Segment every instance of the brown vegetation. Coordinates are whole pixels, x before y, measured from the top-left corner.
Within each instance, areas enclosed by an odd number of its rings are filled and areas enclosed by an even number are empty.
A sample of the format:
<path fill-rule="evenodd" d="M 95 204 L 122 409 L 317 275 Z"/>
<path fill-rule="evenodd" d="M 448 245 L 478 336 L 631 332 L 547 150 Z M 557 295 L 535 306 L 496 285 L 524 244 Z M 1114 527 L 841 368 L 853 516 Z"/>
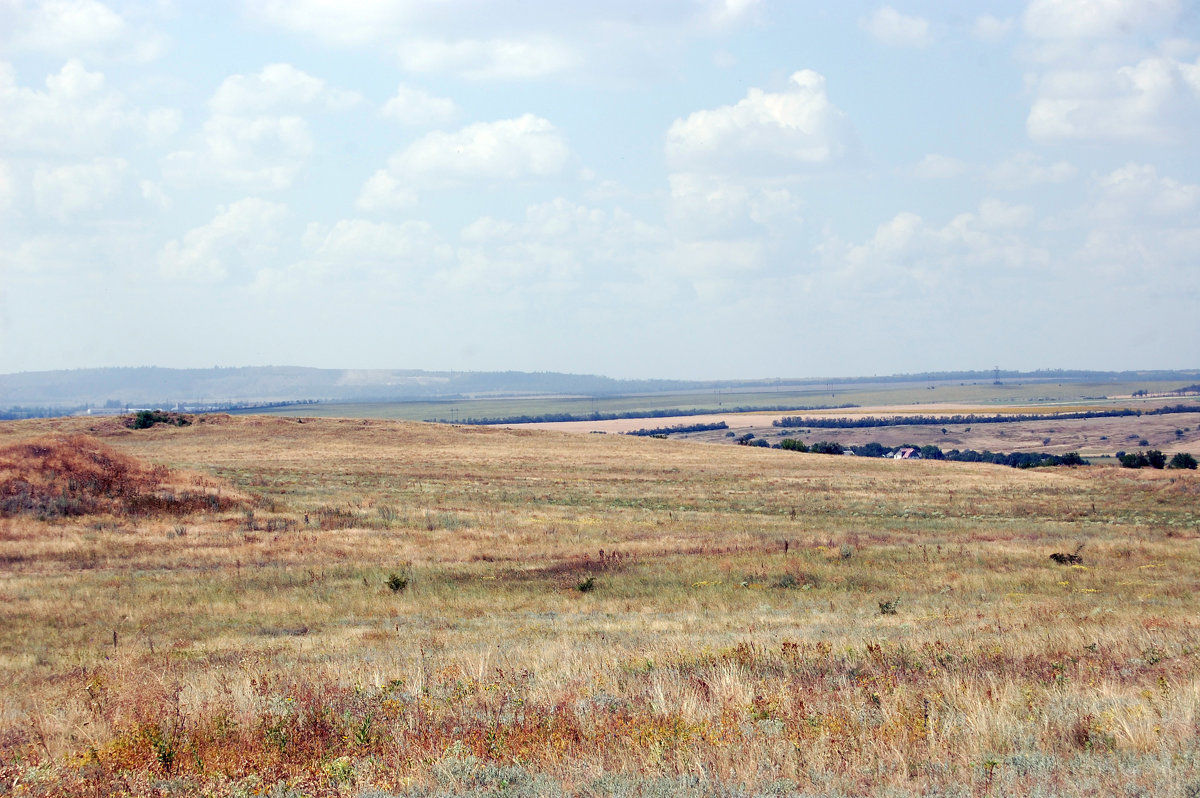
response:
<path fill-rule="evenodd" d="M 183 514 L 229 509 L 238 504 L 232 496 L 221 494 L 213 481 L 197 476 L 187 481 L 164 466 L 147 465 L 91 437 L 74 434 L 42 437 L 0 448 L 0 516 L 33 515 L 43 518 L 89 515 L 103 513 L 121 515 Z"/>
<path fill-rule="evenodd" d="M 0 683 L 0 795 L 534 795 L 1183 794 L 1200 788 L 1200 517 L 1197 474 L 1104 468 L 1027 471 L 960 463 L 897 463 L 668 441 L 369 421 L 247 418 L 139 431 L 100 429 L 113 456 L 201 471 L 253 500 L 188 516 L 114 514 L 0 518 Z M 74 434 L 86 421 L 0 424 L 6 453 L 38 436 Z M 1086 544 L 1087 562 L 1056 565 L 1046 554 Z"/>

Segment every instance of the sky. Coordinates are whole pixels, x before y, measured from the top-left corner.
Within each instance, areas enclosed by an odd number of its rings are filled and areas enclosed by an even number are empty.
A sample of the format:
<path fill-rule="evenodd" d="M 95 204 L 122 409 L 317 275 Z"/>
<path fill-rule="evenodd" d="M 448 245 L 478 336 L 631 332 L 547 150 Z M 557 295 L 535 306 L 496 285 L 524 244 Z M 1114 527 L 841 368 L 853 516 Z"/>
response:
<path fill-rule="evenodd" d="M 1200 5 L 1192 0 L 898 0 L 891 4 L 813 0 L 524 0 L 145 0 L 0 0 L 0 373 L 93 367 L 294 365 L 333 368 L 560 371 L 634 378 L 718 379 L 857 376 L 968 369 L 1164 369 L 1200 367 Z"/>

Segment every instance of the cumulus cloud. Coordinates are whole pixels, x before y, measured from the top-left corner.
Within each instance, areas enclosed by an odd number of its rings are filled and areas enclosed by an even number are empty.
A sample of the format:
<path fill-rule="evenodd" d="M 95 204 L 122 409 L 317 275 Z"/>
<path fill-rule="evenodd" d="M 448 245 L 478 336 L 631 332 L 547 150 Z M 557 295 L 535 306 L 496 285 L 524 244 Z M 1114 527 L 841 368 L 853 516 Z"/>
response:
<path fill-rule="evenodd" d="M 1137 224 L 1149 217 L 1168 217 L 1191 216 L 1193 222 L 1200 223 L 1200 218 L 1194 218 L 1200 207 L 1200 186 L 1181 182 L 1168 177 L 1160 177 L 1155 166 L 1130 163 L 1098 178 L 1095 182 L 1099 195 L 1093 211 L 1097 218 L 1107 224 L 1117 219 Z"/>
<path fill-rule="evenodd" d="M 821 247 L 839 282 L 862 288 L 878 286 L 889 292 L 911 283 L 924 291 L 963 278 L 974 280 L 982 276 L 990 279 L 1000 272 L 1044 268 L 1050 262 L 1046 250 L 1029 243 L 1022 232 L 1034 222 L 1034 210 L 1029 206 L 1009 204 L 995 199 L 984 199 L 977 212 L 962 213 L 940 228 L 930 224 L 917 214 L 903 211 L 878 227 L 872 237 L 861 244 L 847 246 L 835 240 L 828 241 Z"/>
<path fill-rule="evenodd" d="M 1020 152 L 1007 159 L 984 170 L 984 176 L 991 185 L 1006 189 L 1019 189 L 1038 185 L 1063 183 L 1073 178 L 1078 170 L 1066 161 L 1047 163 L 1034 153 Z"/>
<path fill-rule="evenodd" d="M 1167 57 L 1149 57 L 1136 64 L 1112 69 L 1067 69 L 1052 71 L 1037 81 L 1035 98 L 1026 123 L 1028 135 L 1039 142 L 1096 140 L 1167 143 L 1179 140 L 1200 116 L 1200 88 L 1193 79 L 1196 65 L 1182 64 Z"/>
<path fill-rule="evenodd" d="M 1162 175 L 1152 165 L 1129 163 L 1112 171 L 1093 177 L 1093 198 L 1076 216 L 1076 223 L 1085 235 L 1083 244 L 1068 258 L 1081 273 L 1103 275 L 1112 285 L 1143 292 L 1152 291 L 1160 295 L 1156 301 L 1168 305 L 1193 306 L 1200 298 L 1200 284 L 1196 279 L 1195 253 L 1200 250 L 1200 186 Z"/>
<path fill-rule="evenodd" d="M 194 149 L 174 151 L 163 161 L 164 174 L 177 183 L 225 182 L 251 191 L 275 191 L 290 187 L 313 154 L 314 146 L 307 119 L 300 114 L 309 111 L 339 111 L 355 105 L 361 98 L 358 94 L 330 87 L 324 81 L 283 63 L 270 65 L 253 75 L 236 74 L 225 79 L 209 101 L 212 113 L 204 125 L 201 139 Z"/>
<path fill-rule="evenodd" d="M 335 4 L 322 0 L 250 0 L 248 5 L 252 13 L 266 22 L 296 32 L 308 34 L 330 44 L 349 46 L 367 44 L 396 37 L 406 27 L 428 20 L 431 10 L 427 4 L 407 1 L 383 3 L 372 0 L 344 0 Z"/>
<path fill-rule="evenodd" d="M 550 178 L 562 172 L 570 156 L 570 149 L 560 132 L 549 121 L 531 114 L 489 123 L 474 123 L 454 132 L 431 132 L 391 157 L 385 170 L 380 170 L 368 180 L 358 200 L 359 208 L 377 210 L 405 205 L 413 201 L 417 191 L 455 187 L 470 181 L 496 182 L 509 180 Z"/>
<path fill-rule="evenodd" d="M 41 166 L 35 171 L 32 182 L 35 206 L 41 215 L 64 222 L 83 211 L 92 211 L 103 207 L 112 200 L 119 190 L 128 168 L 128 163 L 124 159 L 110 157 L 56 167 Z"/>
<path fill-rule="evenodd" d="M 669 176 L 670 195 L 667 215 L 673 231 L 687 240 L 708 240 L 762 235 L 764 228 L 777 230 L 798 225 L 802 222 L 800 203 L 786 188 L 728 179 L 722 176 L 687 173 L 677 173 Z"/>
<path fill-rule="evenodd" d="M 57 72 L 45 77 L 45 92 L 18 86 L 11 64 L 0 63 L 0 148 L 9 151 L 78 155 L 95 153 L 103 150 L 118 137 L 129 137 L 157 146 L 173 135 L 178 129 L 181 117 L 177 110 L 162 108 L 144 112 L 129 107 L 120 95 L 106 90 L 104 73 L 89 70 L 79 61 L 72 58 Z"/>
<path fill-rule="evenodd" d="M 217 115 L 210 118 L 203 127 L 203 148 L 199 151 L 178 151 L 170 154 L 163 162 L 163 173 L 174 182 L 183 183 L 224 182 L 250 190 L 275 191 L 289 187 L 311 156 L 314 147 L 306 120 L 296 116 L 275 116 L 245 117 Z"/>
<path fill-rule="evenodd" d="M 712 26 L 720 28 L 739 22 L 747 17 L 752 16 L 760 5 L 760 0 L 711 0 L 707 3 L 706 16 Z"/>
<path fill-rule="evenodd" d="M 12 207 L 15 201 L 16 193 L 15 179 L 10 165 L 5 160 L 0 160 L 0 210 L 7 210 Z"/>
<path fill-rule="evenodd" d="M 1019 152 L 991 166 L 969 163 L 957 158 L 940 154 L 928 154 L 914 166 L 904 169 L 903 173 L 924 180 L 946 180 L 966 176 L 982 180 L 992 187 L 1008 190 L 1018 190 L 1046 184 L 1061 184 L 1075 177 L 1078 170 L 1066 161 L 1048 162 L 1032 152 Z"/>
<path fill-rule="evenodd" d="M 938 180 L 951 179 L 961 176 L 967 172 L 969 168 L 967 164 L 958 158 L 934 153 L 930 153 L 923 157 L 921 161 L 909 170 L 912 175 L 921 179 Z"/>
<path fill-rule="evenodd" d="M 555 2 L 499 4 L 477 0 L 451 5 L 404 0 L 386 3 L 356 0 L 333 4 L 320 0 L 249 0 L 250 13 L 263 21 L 338 47 L 377 46 L 394 54 L 403 69 L 419 73 L 448 73 L 474 80 L 525 80 L 580 73 L 582 67 L 603 63 L 608 75 L 649 59 L 662 60 L 677 42 L 715 34 L 754 17 L 761 0 L 662 0 L 653 4 L 625 3 L 564 4 Z"/>
<path fill-rule="evenodd" d="M 394 95 L 386 102 L 379 113 L 404 125 L 415 126 L 436 126 L 452 121 L 460 115 L 461 111 L 452 99 L 432 96 L 423 91 L 401 84 Z"/>
<path fill-rule="evenodd" d="M 58 57 L 72 57 L 107 58 L 117 60 L 148 61 L 160 56 L 166 50 L 166 39 L 161 33 L 146 28 L 136 29 L 127 22 L 125 18 L 97 0 L 46 0 L 27 6 L 19 0 L 13 0 L 0 9 L 0 30 L 6 30 L 10 48 L 17 52 L 36 52 Z M 0 42 L 6 36 L 0 32 Z"/>
<path fill-rule="evenodd" d="M 220 207 L 211 221 L 187 232 L 182 238 L 170 241 L 160 251 L 158 260 L 162 274 L 171 278 L 196 281 L 214 281 L 224 279 L 237 267 L 252 268 L 266 263 L 274 253 L 279 226 L 288 213 L 285 205 L 251 197 Z"/>
<path fill-rule="evenodd" d="M 989 14 L 977 18 L 972 28 L 972 33 L 976 38 L 984 41 L 993 42 L 999 41 L 1008 36 L 1014 26 L 1014 22 L 1012 18 L 1001 19 Z"/>
<path fill-rule="evenodd" d="M 789 89 L 775 94 L 752 87 L 745 98 L 734 105 L 695 112 L 671 125 L 666 138 L 666 155 L 672 167 L 679 170 L 700 173 L 753 174 L 763 176 L 795 174 L 844 159 L 857 148 L 856 136 L 845 114 L 830 101 L 826 93 L 824 76 L 810 70 L 802 70 L 791 76 Z"/>
<path fill-rule="evenodd" d="M 1022 24 L 1032 43 L 1023 53 L 1038 69 L 1026 79 L 1034 95 L 1025 126 L 1030 139 L 1041 142 L 1095 142 L 1176 143 L 1184 140 L 1200 121 L 1200 62 L 1190 63 L 1178 57 L 1194 57 L 1195 46 L 1177 38 L 1177 22 L 1183 6 L 1179 0 L 1033 0 L 1026 9 Z"/>
<path fill-rule="evenodd" d="M 139 189 L 144 200 L 161 210 L 165 210 L 170 208 L 172 204 L 171 199 L 158 184 L 148 180 L 141 180 L 139 183 Z"/>
<path fill-rule="evenodd" d="M 660 261 L 666 240 L 661 229 L 640 221 L 620 208 L 609 211 L 582 205 L 561 197 L 548 202 L 529 206 L 522 221 L 510 222 L 482 216 L 461 231 L 462 245 L 455 251 L 455 264 L 439 274 L 438 282 L 447 287 L 485 291 L 512 288 L 516 282 L 538 286 L 557 284 L 563 291 L 590 280 L 615 281 L 626 279 L 648 260 Z"/>
<path fill-rule="evenodd" d="M 259 73 L 251 75 L 235 74 L 225 79 L 209 102 L 214 113 L 230 115 L 253 115 L 314 106 L 330 110 L 341 110 L 355 105 L 361 98 L 358 94 L 328 86 L 326 82 L 285 63 L 275 63 L 264 67 Z"/>
<path fill-rule="evenodd" d="M 398 47 L 397 56 L 403 68 L 412 72 L 431 73 L 449 72 L 474 80 L 504 80 L 537 78 L 565 71 L 579 65 L 579 51 L 562 41 L 549 37 L 481 40 L 471 39 L 452 40 L 418 39 L 408 41 Z"/>
<path fill-rule="evenodd" d="M 437 265 L 447 262 L 453 257 L 452 248 L 440 242 L 432 227 L 426 222 L 411 220 L 399 224 L 358 219 L 342 219 L 331 225 L 313 222 L 307 225 L 301 240 L 306 253 L 300 260 L 281 268 L 270 266 L 257 270 L 252 287 L 259 292 L 294 289 L 316 285 L 328 285 L 332 279 L 340 284 L 355 280 L 369 280 L 375 288 L 427 279 Z"/>
<path fill-rule="evenodd" d="M 1025 11 L 1023 22 L 1026 32 L 1035 37 L 1049 39 L 1087 39 L 1104 38 L 1128 34 L 1143 28 L 1167 24 L 1176 18 L 1181 8 L 1181 0 L 1032 0 Z"/>
<path fill-rule="evenodd" d="M 904 15 L 888 5 L 880 8 L 868 18 L 864 19 L 861 24 L 866 31 L 883 44 L 896 47 L 927 47 L 933 40 L 928 21 L 922 18 Z"/>

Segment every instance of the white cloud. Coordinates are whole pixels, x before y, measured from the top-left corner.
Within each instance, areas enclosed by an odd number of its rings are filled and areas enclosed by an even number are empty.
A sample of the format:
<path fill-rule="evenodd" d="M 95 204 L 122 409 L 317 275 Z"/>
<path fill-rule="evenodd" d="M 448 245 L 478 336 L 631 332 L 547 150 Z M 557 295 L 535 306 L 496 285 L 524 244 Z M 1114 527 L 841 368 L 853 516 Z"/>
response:
<path fill-rule="evenodd" d="M 164 174 L 175 183 L 203 183 L 215 180 L 255 191 L 275 191 L 290 187 L 313 152 L 313 144 L 306 120 L 295 116 L 272 116 L 246 117 L 215 115 L 204 124 L 204 149 L 198 151 L 179 151 L 170 154 L 163 163 Z"/>
<path fill-rule="evenodd" d="M 119 158 L 96 158 L 89 162 L 72 164 L 58 167 L 38 167 L 33 176 L 33 187 L 35 206 L 41 215 L 65 221 L 82 211 L 92 211 L 104 207 L 117 194 L 128 168 L 127 162 Z"/>
<path fill-rule="evenodd" d="M 723 28 L 739 22 L 748 17 L 753 15 L 760 5 L 760 0 L 708 0 L 707 17 L 710 24 L 716 28 Z"/>
<path fill-rule="evenodd" d="M 0 210 L 7 210 L 12 207 L 15 201 L 16 193 L 15 179 L 11 168 L 6 161 L 0 160 Z"/>
<path fill-rule="evenodd" d="M 1034 210 L 1031 206 L 1013 204 L 990 198 L 986 198 L 981 201 L 978 214 L 973 217 L 958 217 L 970 223 L 976 221 L 981 229 L 993 231 L 1015 230 L 1027 227 L 1034 222 L 1035 215 Z"/>
<path fill-rule="evenodd" d="M 450 261 L 453 256 L 452 248 L 439 242 L 429 223 L 411 220 L 398 224 L 357 219 L 342 219 L 331 225 L 310 222 L 301 238 L 307 253 L 302 259 L 284 268 L 266 267 L 255 274 L 254 289 L 263 292 L 326 284 L 331 280 L 343 281 L 367 278 L 376 289 L 385 285 L 427 278 L 437 266 Z"/>
<path fill-rule="evenodd" d="M 744 99 L 734 105 L 695 112 L 671 125 L 666 138 L 666 154 L 672 167 L 681 171 L 786 176 L 846 158 L 856 147 L 856 136 L 844 113 L 831 103 L 826 93 L 824 77 L 809 69 L 792 74 L 788 91 L 773 94 L 753 87 Z"/>
<path fill-rule="evenodd" d="M 314 147 L 308 121 L 297 112 L 312 110 L 339 111 L 354 105 L 361 99 L 358 94 L 329 87 L 325 82 L 287 64 L 272 64 L 253 75 L 233 74 L 223 82 L 209 102 L 212 114 L 203 126 L 203 138 L 195 149 L 172 152 L 163 163 L 164 173 L 173 181 L 180 183 L 224 182 L 250 191 L 275 191 L 290 187 L 311 157 Z"/>
<path fill-rule="evenodd" d="M 981 285 L 1006 272 L 1045 268 L 1050 261 L 1047 251 L 1029 243 L 1024 233 L 1034 220 L 1034 210 L 1028 206 L 1008 204 L 994 199 L 984 199 L 977 213 L 961 213 L 941 228 L 931 225 L 915 213 L 902 212 L 878 227 L 872 238 L 862 244 L 846 246 L 835 240 L 827 241 L 822 248 L 827 261 L 835 270 L 834 278 L 840 283 L 863 289 L 898 292 L 910 285 L 926 292 L 965 280 Z"/>
<path fill-rule="evenodd" d="M 864 29 L 883 44 L 896 47 L 927 47 L 933 40 L 928 21 L 922 18 L 904 15 L 889 6 L 883 6 L 861 23 Z"/>
<path fill-rule="evenodd" d="M 1200 116 L 1197 86 L 1193 85 L 1192 66 L 1161 57 L 1149 57 L 1134 65 L 1110 69 L 1085 69 L 1052 71 L 1037 80 L 1036 96 L 1027 119 L 1027 131 L 1031 138 L 1040 141 L 1072 141 L 1091 140 L 1166 143 L 1179 140 Z"/>
<path fill-rule="evenodd" d="M 562 172 L 570 156 L 570 149 L 561 134 L 548 120 L 526 113 L 520 117 L 493 122 L 471 124 L 456 132 L 431 132 L 391 157 L 386 170 L 379 170 L 365 185 L 358 201 L 359 207 L 368 210 L 378 210 L 410 203 L 419 190 L 456 187 L 470 181 L 488 182 L 553 177 Z"/>
<path fill-rule="evenodd" d="M 356 205 L 359 209 L 374 212 L 405 209 L 415 205 L 418 200 L 418 194 L 416 190 L 395 177 L 386 170 L 378 170 L 365 182 L 356 201 Z"/>
<path fill-rule="evenodd" d="M 452 121 L 462 113 L 453 100 L 446 98 L 434 97 L 420 90 L 403 85 L 398 86 L 396 94 L 388 100 L 380 111 L 381 115 L 395 120 L 404 125 L 417 126 L 436 126 Z"/>
<path fill-rule="evenodd" d="M 1179 38 L 1177 23 L 1183 7 L 1181 0 L 1031 0 L 1022 22 L 1033 43 L 1022 54 L 1039 68 L 1026 79 L 1034 98 L 1025 124 L 1029 137 L 1038 142 L 1065 142 L 1084 141 L 1165 144 L 1185 141 L 1200 121 L 1200 60 L 1193 64 L 1178 59 L 1195 58 L 1195 44 Z"/>
<path fill-rule="evenodd" d="M 36 52 L 64 58 L 81 56 L 143 62 L 157 58 L 166 50 L 166 40 L 161 33 L 147 29 L 136 30 L 119 14 L 97 0 L 46 0 L 27 6 L 19 0 L 9 0 L 7 9 L 0 5 L 0 30 L 6 30 L 11 49 L 18 52 Z M 0 42 L 6 34 L 0 33 Z"/>
<path fill-rule="evenodd" d="M 235 115 L 253 115 L 300 108 L 314 105 L 330 110 L 341 110 L 355 105 L 361 98 L 359 94 L 330 87 L 325 82 L 286 63 L 276 63 L 264 67 L 259 73 L 251 75 L 235 74 L 225 79 L 210 101 L 210 106 L 216 114 Z"/>
<path fill-rule="evenodd" d="M 139 187 L 142 197 L 148 202 L 154 206 L 162 210 L 168 209 L 172 206 L 172 202 L 169 196 L 164 192 L 160 186 L 151 181 L 145 180 L 140 180 Z"/>
<path fill-rule="evenodd" d="M 586 282 L 624 280 L 648 261 L 659 262 L 665 241 L 662 230 L 639 221 L 623 210 L 606 211 L 581 205 L 561 197 L 526 208 L 524 220 L 513 223 L 484 216 L 464 228 L 461 234 L 462 245 L 456 253 L 454 266 L 439 274 L 438 282 L 454 289 L 479 291 L 512 290 L 522 286 L 534 288 L 548 284 L 556 285 L 558 290 L 569 290 Z"/>
<path fill-rule="evenodd" d="M 228 276 L 233 268 L 240 266 L 250 268 L 266 263 L 274 253 L 279 226 L 287 214 L 287 206 L 257 198 L 245 198 L 227 206 L 221 206 L 211 221 L 186 233 L 183 238 L 169 241 L 159 253 L 159 268 L 166 277 L 187 280 L 219 280 Z"/>
<path fill-rule="evenodd" d="M 1035 154 L 1028 152 L 1019 152 L 1013 156 L 985 170 L 984 175 L 988 182 L 997 187 L 1007 189 L 1017 189 L 1046 184 L 1058 184 L 1068 181 L 1076 175 L 1078 170 L 1068 162 L 1062 161 L 1051 163 L 1045 163 Z"/>
<path fill-rule="evenodd" d="M 1130 163 L 1096 179 L 1098 198 L 1093 210 L 1096 218 L 1107 225 L 1115 220 L 1138 224 L 1152 217 L 1176 217 L 1187 215 L 1192 223 L 1200 224 L 1200 218 L 1194 218 L 1200 207 L 1200 185 L 1182 183 L 1171 178 L 1159 176 L 1154 166 Z"/>
<path fill-rule="evenodd" d="M 432 10 L 418 2 L 404 1 L 385 3 L 374 0 L 344 0 L 334 3 L 323 0 L 252 0 L 247 4 L 253 13 L 267 22 L 293 31 L 312 35 L 324 42 L 344 46 L 362 45 L 393 38 L 407 27 L 427 19 Z"/>
<path fill-rule="evenodd" d="M 1002 41 L 1011 31 L 1014 25 L 1013 18 L 1001 19 L 989 14 L 976 18 L 972 31 L 973 35 L 978 39 L 990 42 Z"/>
<path fill-rule="evenodd" d="M 668 215 L 672 230 L 686 239 L 712 240 L 722 238 L 760 236 L 765 228 L 778 230 L 797 227 L 801 222 L 800 203 L 787 189 L 768 185 L 760 185 L 753 181 L 737 181 L 718 176 L 689 173 L 676 173 L 669 176 L 670 192 Z"/>
<path fill-rule="evenodd" d="M 451 72 L 472 80 L 504 80 L 537 78 L 565 71 L 579 65 L 579 53 L 564 42 L 550 37 L 538 37 L 521 39 L 459 40 L 414 39 L 401 44 L 396 51 L 402 67 L 412 72 L 429 73 Z"/>
<path fill-rule="evenodd" d="M 1023 21 L 1026 32 L 1035 37 L 1051 39 L 1084 39 L 1105 38 L 1131 34 L 1143 28 L 1168 24 L 1176 18 L 1181 8 L 1181 0 L 1032 0 L 1026 10 Z"/>
<path fill-rule="evenodd" d="M 65 154 L 85 154 L 103 151 L 115 138 L 128 136 L 156 145 L 173 135 L 179 126 L 180 114 L 172 109 L 157 109 L 146 113 L 129 108 L 120 95 L 105 90 L 104 73 L 88 71 L 80 61 L 72 59 L 64 64 L 60 71 L 45 77 L 46 91 L 39 91 L 17 86 L 12 66 L 0 61 L 0 150 Z"/>
<path fill-rule="evenodd" d="M 669 63 L 681 44 L 698 37 L 709 37 L 756 18 L 760 0 L 660 0 L 652 4 L 625 2 L 572 4 L 544 2 L 503 4 L 474 0 L 453 4 L 399 0 L 387 3 L 363 0 L 330 3 L 325 0 L 249 0 L 250 13 L 263 21 L 338 47 L 376 46 L 394 54 L 404 69 L 419 73 L 450 73 L 472 80 L 523 80 L 568 74 L 590 78 L 637 72 L 644 82 L 647 62 Z M 602 66 L 602 72 L 584 70 L 590 66 Z"/>
<path fill-rule="evenodd" d="M 968 170 L 968 165 L 960 159 L 949 156 L 933 153 L 929 153 L 909 171 L 913 176 L 923 179 L 938 180 L 951 179 L 964 175 Z"/>

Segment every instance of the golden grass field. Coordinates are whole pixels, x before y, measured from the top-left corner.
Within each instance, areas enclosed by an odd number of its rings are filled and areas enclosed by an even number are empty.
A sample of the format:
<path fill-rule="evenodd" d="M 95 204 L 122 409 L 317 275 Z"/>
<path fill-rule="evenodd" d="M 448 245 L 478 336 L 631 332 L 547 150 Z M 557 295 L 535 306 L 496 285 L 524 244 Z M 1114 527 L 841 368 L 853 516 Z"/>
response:
<path fill-rule="evenodd" d="M 0 486 L 20 477 L 31 509 L 0 520 L 0 795 L 433 796 L 1200 795 L 1200 475 L 1104 467 L 1021 470 L 961 463 L 885 461 L 668 440 L 366 420 L 210 416 L 185 426 L 132 431 L 113 418 L 0 423 Z M 103 496 L 83 515 L 58 515 L 75 491 L 101 484 Z M 53 462 L 60 496 L 37 494 L 28 464 Z M 1080 564 L 1058 565 L 1048 555 L 1082 545 Z M 84 460 L 120 480 L 83 476 Z"/>

